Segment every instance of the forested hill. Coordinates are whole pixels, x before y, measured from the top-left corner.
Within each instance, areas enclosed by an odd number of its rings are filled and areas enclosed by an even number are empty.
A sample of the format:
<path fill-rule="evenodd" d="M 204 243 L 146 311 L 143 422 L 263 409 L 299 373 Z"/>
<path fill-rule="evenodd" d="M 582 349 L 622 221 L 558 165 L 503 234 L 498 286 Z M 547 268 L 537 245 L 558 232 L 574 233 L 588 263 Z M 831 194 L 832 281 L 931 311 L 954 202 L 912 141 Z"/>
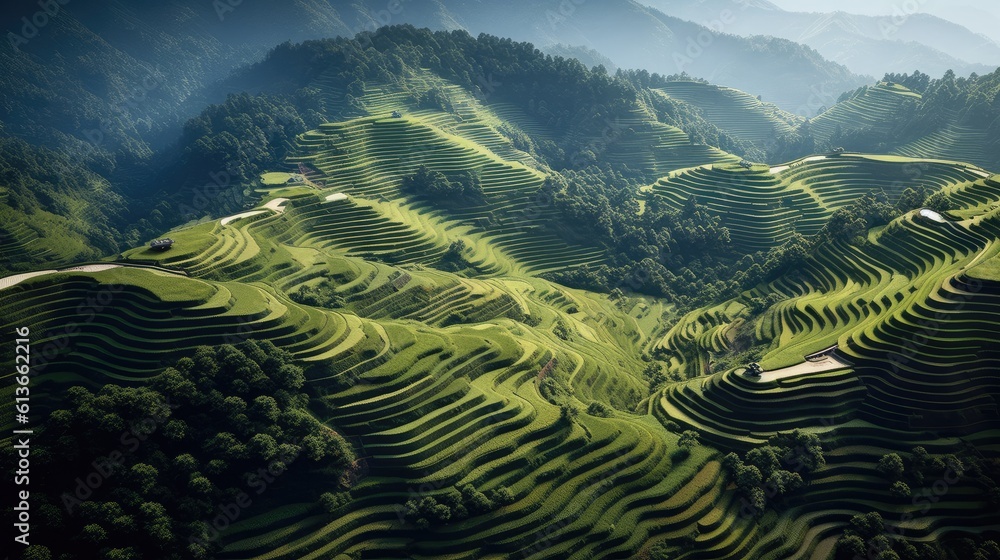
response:
<path fill-rule="evenodd" d="M 502 2 L 484 2 L 465 0 L 446 0 L 435 3 L 443 19 L 476 34 L 483 32 L 529 42 L 542 49 L 557 44 L 585 46 L 601 53 L 622 68 L 640 68 L 666 75 L 684 73 L 760 95 L 786 110 L 809 115 L 815 114 L 821 105 L 832 101 L 817 100 L 817 92 L 839 92 L 859 86 L 868 80 L 824 58 L 813 49 L 788 40 L 762 36 L 740 37 L 731 34 L 732 18 L 739 18 L 739 3 L 732 3 L 727 11 L 691 22 L 632 0 L 608 0 L 597 2 L 550 0 L 513 0 Z M 412 20 L 408 7 L 390 22 L 412 22 L 420 26 L 427 23 Z"/>
<path fill-rule="evenodd" d="M 11 164 L 4 169 L 11 217 L 5 233 L 23 259 L 8 259 L 7 267 L 70 262 L 118 252 L 154 236 L 166 226 L 185 220 L 238 210 L 253 202 L 251 188 L 260 172 L 286 158 L 297 136 L 324 123 L 367 115 L 365 91 L 388 88 L 402 92 L 401 104 L 457 113 L 441 86 L 454 85 L 482 104 L 512 105 L 534 125 L 523 127 L 519 116 L 507 113 L 494 125 L 510 142 L 553 170 L 577 170 L 615 162 L 630 180 L 647 185 L 674 169 L 736 157 L 778 163 L 843 144 L 848 149 L 880 151 L 898 147 L 901 153 L 926 157 L 945 155 L 987 165 L 997 150 L 975 139 L 990 137 L 996 74 L 965 79 L 949 76 L 931 83 L 927 76 L 897 77 L 898 85 L 857 90 L 820 117 L 806 121 L 739 91 L 692 80 L 686 76 L 665 76 L 644 71 L 588 69 L 578 61 L 545 55 L 531 44 L 485 35 L 475 38 L 463 31 L 437 32 L 395 25 L 353 39 L 331 39 L 276 46 L 263 61 L 220 83 L 222 90 L 246 92 L 205 110 L 186 124 L 177 141 L 150 157 L 150 147 L 126 131 L 117 136 L 110 128 L 98 128 L 99 146 L 79 140 L 84 153 L 62 150 L 68 157 L 48 158 L 78 176 L 90 175 L 90 185 L 102 184 L 98 191 L 29 171 L 38 164 Z M 36 146 L 21 142 L 8 148 L 15 161 L 46 159 Z M 135 119 L 123 112 L 115 121 L 125 128 L 152 130 L 154 119 Z M 35 251 L 27 246 L 37 237 L 60 240 L 57 251 Z M 863 102 L 883 89 L 901 102 L 898 106 Z M 926 91 L 920 119 L 900 119 L 920 98 L 918 91 Z M 935 142 L 934 134 L 945 135 L 971 130 L 968 140 Z M 89 220 L 72 219 L 67 208 L 88 206 Z M 23 208 L 40 213 L 48 227 L 38 228 L 39 219 L 25 221 Z M 611 174 L 598 180 L 613 190 L 622 190 Z M 980 149 L 963 158 L 959 151 L 968 144 Z M 70 143 L 73 135 L 56 132 L 50 136 Z M 208 184 L 214 190 L 211 198 L 198 197 Z M 152 91 L 148 99 L 153 105 L 160 92 Z M 41 116 L 59 121 L 57 111 Z M 944 102 L 948 111 L 934 110 Z"/>
<path fill-rule="evenodd" d="M 663 130 L 687 143 L 690 135 L 709 154 L 716 146 L 738 155 L 763 154 L 748 142 L 724 132 L 701 117 L 698 110 L 677 100 L 655 95 L 646 85 L 665 80 L 644 72 L 610 75 L 601 69 L 589 70 L 575 60 L 546 56 L 529 44 L 488 36 L 474 38 L 464 32 L 433 32 L 397 25 L 358 40 L 334 39 L 280 45 L 262 62 L 224 83 L 224 88 L 261 94 L 235 94 L 223 103 L 211 106 L 186 123 L 177 141 L 146 159 L 136 157 L 127 150 L 93 149 L 80 157 L 71 150 L 56 158 L 27 142 L 13 139 L 4 173 L 9 202 L 8 241 L 20 246 L 40 235 L 51 240 L 62 239 L 59 251 L 18 250 L 20 266 L 94 258 L 96 252 L 112 254 L 156 235 L 164 225 L 240 209 L 253 201 L 247 197 L 260 172 L 282 161 L 297 136 L 324 123 L 368 114 L 361 100 L 367 88 L 397 88 L 406 93 L 404 103 L 454 112 L 440 88 L 420 86 L 429 79 L 456 86 L 480 101 L 512 103 L 540 124 L 543 135 L 528 135 L 512 123 L 496 123 L 517 146 L 557 169 L 593 165 L 609 140 L 647 128 L 646 151 L 656 146 L 647 121 L 662 122 Z M 112 198 L 105 199 L 57 174 L 50 177 L 35 168 L 42 159 L 58 163 L 63 177 L 89 173 Z M 14 223 L 25 221 L 26 209 L 52 223 L 40 230 L 26 223 L 21 234 L 14 235 Z M 82 203 L 93 209 L 88 220 L 77 222 L 68 210 Z M 657 169 L 637 168 L 646 182 L 657 178 Z M 207 183 L 213 191 L 211 197 L 201 197 Z M 687 166 L 703 162 L 698 158 L 685 161 Z M 142 124 L 122 116 L 122 123 Z"/>
<path fill-rule="evenodd" d="M 0 47 L 0 72 L 6 100 L 0 107 L 0 119 L 6 133 L 61 149 L 75 148 L 77 158 L 108 151 L 126 159 L 148 158 L 152 148 L 170 142 L 181 122 L 231 90 L 207 87 L 240 66 L 260 60 L 270 48 L 282 42 L 343 36 L 347 37 L 385 25 L 407 23 L 438 30 L 464 29 L 533 42 L 539 49 L 561 45 L 593 48 L 622 68 L 643 68 L 665 74 L 685 72 L 748 91 L 795 111 L 802 107 L 814 112 L 820 104 L 809 105 L 811 88 L 820 85 L 832 95 L 862 85 L 865 81 L 807 48 L 785 40 L 735 37 L 670 17 L 627 0 L 594 3 L 526 2 L 478 2 L 447 0 L 434 3 L 330 0 L 262 0 L 255 2 L 177 0 L 169 3 L 135 3 L 121 1 L 65 4 L 39 28 L 20 19 L 33 17 L 34 3 L 5 14 L 7 38 Z"/>
<path fill-rule="evenodd" d="M 983 76 L 957 77 L 951 70 L 938 79 L 918 71 L 908 74 L 887 74 L 881 82 L 842 95 L 838 104 L 812 121 L 809 131 L 819 145 L 842 145 L 845 149 L 868 152 L 888 152 L 917 157 L 934 157 L 966 161 L 990 168 L 1000 166 L 1000 69 Z"/>

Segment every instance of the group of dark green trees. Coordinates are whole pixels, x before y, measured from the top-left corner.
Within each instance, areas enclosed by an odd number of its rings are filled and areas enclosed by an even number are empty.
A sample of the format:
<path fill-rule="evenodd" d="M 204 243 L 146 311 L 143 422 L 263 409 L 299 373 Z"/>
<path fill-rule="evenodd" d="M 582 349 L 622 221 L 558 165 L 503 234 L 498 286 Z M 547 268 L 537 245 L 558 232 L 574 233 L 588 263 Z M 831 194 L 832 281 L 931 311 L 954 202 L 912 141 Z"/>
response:
<path fill-rule="evenodd" d="M 333 511 L 350 499 L 341 474 L 353 468 L 354 452 L 346 440 L 311 415 L 302 372 L 287 353 L 268 342 L 247 341 L 237 346 L 201 347 L 141 386 L 106 385 L 96 392 L 80 386 L 68 390 L 61 408 L 51 411 L 32 448 L 32 498 L 38 512 L 31 536 L 38 545 L 29 549 L 34 558 L 105 558 L 119 560 L 146 558 L 207 558 L 225 541 L 220 532 L 234 522 L 266 512 L 272 503 L 286 503 L 289 488 L 303 499 L 317 502 L 317 510 Z"/>

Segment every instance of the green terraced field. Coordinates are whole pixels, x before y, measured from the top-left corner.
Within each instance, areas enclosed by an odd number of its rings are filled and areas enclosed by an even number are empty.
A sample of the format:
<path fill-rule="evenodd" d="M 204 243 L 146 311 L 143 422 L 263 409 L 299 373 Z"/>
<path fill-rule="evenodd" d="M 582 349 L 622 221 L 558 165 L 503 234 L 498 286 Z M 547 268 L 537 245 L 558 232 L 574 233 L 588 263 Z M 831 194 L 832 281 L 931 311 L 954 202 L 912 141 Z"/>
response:
<path fill-rule="evenodd" d="M 801 265 L 729 299 L 691 310 L 664 299 L 627 293 L 620 298 L 567 287 L 539 278 L 544 273 L 610 261 L 604 248 L 566 239 L 545 224 L 553 210 L 536 207 L 538 189 L 553 172 L 505 134 L 514 128 L 540 143 L 560 132 L 508 103 L 483 104 L 465 91 L 429 74 L 417 74 L 410 87 L 442 91 L 452 110 L 422 109 L 399 87 L 367 83 L 356 114 L 301 134 L 285 164 L 289 172 L 307 164 L 309 183 L 266 192 L 284 205 L 259 205 L 237 220 L 214 219 L 169 231 L 175 245 L 164 253 L 141 247 L 123 252 L 123 264 L 157 264 L 166 270 L 125 267 L 99 272 L 69 271 L 32 278 L 0 291 L 0 329 L 29 325 L 41 357 L 36 385 L 56 395 L 77 384 L 95 388 L 111 382 L 140 385 L 199 346 L 268 339 L 303 365 L 312 415 L 353 444 L 362 476 L 345 490 L 351 499 L 331 514 L 318 512 L 315 489 L 290 485 L 223 531 L 218 558 L 632 558 L 663 545 L 674 558 L 828 558 L 853 514 L 879 511 L 915 541 L 998 531 L 981 482 L 965 477 L 913 520 L 911 504 L 893 497 L 874 466 L 882 455 L 923 446 L 933 455 L 982 453 L 995 460 L 1000 432 L 997 330 L 1000 319 L 1000 180 L 981 168 L 956 161 L 887 155 L 808 156 L 782 165 L 741 167 L 738 158 L 713 147 L 694 145 L 682 130 L 661 123 L 639 104 L 599 158 L 663 178 L 642 190 L 678 209 L 692 196 L 720 217 L 743 254 L 779 246 L 795 233 L 816 235 L 834 212 L 873 190 L 883 190 L 894 203 L 908 186 L 947 193 L 956 206 L 937 221 L 913 211 L 868 234 L 867 244 L 823 244 Z M 725 453 L 752 449 L 796 428 L 820 437 L 827 460 L 798 492 L 754 517 L 723 470 Z M 789 118 L 741 91 L 676 81 L 659 93 L 699 106 L 711 123 L 756 143 L 789 130 Z M 403 517 L 409 499 L 437 497 L 468 484 L 485 493 L 506 488 L 513 498 L 490 511 L 422 529 Z M 443 205 L 402 193 L 400 183 L 422 165 L 440 172 L 476 171 L 486 196 L 479 204 Z M 718 364 L 740 353 L 751 339 L 767 372 L 803 363 L 811 353 L 831 347 L 846 366 L 763 382 Z M 878 86 L 814 120 L 814 127 L 829 131 L 877 108 L 887 111 L 913 94 Z M 4 226 L 0 255 L 13 261 L 34 260 L 41 236 L 20 222 Z M 696 430 L 699 440 L 686 457 L 678 454 L 684 430 Z M 654 390 L 644 374 L 652 363 L 670 377 Z M 324 102 L 333 105 L 341 92 L 321 77 Z M 447 265 L 458 240 L 465 242 L 457 272 Z M 773 304 L 754 314 L 751 301 L 774 295 Z M 280 188 L 288 175 L 275 171 L 263 181 Z M 947 158 L 928 144 L 911 153 Z"/>
<path fill-rule="evenodd" d="M 893 154 L 915 157 L 932 157 L 966 161 L 989 168 L 995 168 L 1000 163 L 997 159 L 993 146 L 997 140 L 992 138 L 983 130 L 978 130 L 969 126 L 962 126 L 954 124 L 950 124 L 940 130 L 910 143 L 898 147 L 893 150 Z"/>
<path fill-rule="evenodd" d="M 889 451 L 903 451 L 917 445 L 948 447 L 957 435 L 986 442 L 997 436 L 996 377 L 985 373 L 998 367 L 994 338 L 1000 294 L 990 257 L 995 254 L 1000 224 L 995 208 L 962 220 L 939 223 L 919 217 L 916 212 L 905 215 L 876 235 L 867 247 L 829 246 L 815 255 L 793 281 L 782 278 L 758 289 L 788 297 L 754 320 L 757 339 L 768 343 L 762 364 L 766 370 L 800 362 L 806 354 L 837 343 L 837 354 L 853 367 L 763 383 L 731 370 L 668 386 L 649 406 L 658 417 L 696 430 L 722 448 L 749 448 L 764 443 L 773 433 L 807 427 L 821 435 L 829 449 L 826 467 L 811 481 L 808 502 L 789 508 L 790 532 L 761 532 L 738 549 L 741 556 L 772 557 L 827 555 L 839 533 L 833 529 L 857 509 L 857 502 L 844 501 L 847 496 L 870 501 L 868 507 L 898 518 L 905 509 L 886 504 L 884 481 L 860 466 Z M 710 334 L 736 327 L 740 309 L 725 305 L 690 313 L 658 343 L 665 349 L 695 344 L 703 357 L 696 361 L 671 361 L 680 372 L 700 372 L 709 356 L 725 350 L 731 339 Z M 909 525 L 907 536 L 932 540 L 938 527 L 957 524 L 972 532 L 996 530 L 995 521 L 983 515 L 988 509 L 972 487 L 949 493 L 917 524 Z M 982 201 L 1000 196 L 997 182 L 980 178 L 960 187 L 970 208 L 982 208 Z"/>
<path fill-rule="evenodd" d="M 897 113 L 904 103 L 920 98 L 919 94 L 907 90 L 901 86 L 889 87 L 883 81 L 876 85 L 864 88 L 849 100 L 837 104 L 810 121 L 812 129 L 818 139 L 829 139 L 838 128 L 843 132 L 868 127 L 878 130 L 888 129 L 892 124 L 891 117 Z"/>
<path fill-rule="evenodd" d="M 703 166 L 671 173 L 649 188 L 652 195 L 660 197 L 671 206 L 678 208 L 692 195 L 721 216 L 735 243 L 750 251 L 769 248 L 782 243 L 795 232 L 810 235 L 816 234 L 835 210 L 848 205 L 865 193 L 882 190 L 893 203 L 905 188 L 920 187 L 959 193 L 971 188 L 987 174 L 977 168 L 930 160 L 853 155 L 813 156 L 770 168 L 758 164 L 749 169 L 730 164 Z"/>
<path fill-rule="evenodd" d="M 441 239 L 436 246 L 417 241 L 415 232 L 394 237 L 398 242 L 389 248 L 384 233 L 421 224 L 416 229 L 469 237 L 477 249 L 482 248 L 475 260 L 486 262 L 491 269 L 532 271 L 539 272 L 600 262 L 604 259 L 598 248 L 569 245 L 555 236 L 538 231 L 545 218 L 545 209 L 538 210 L 533 196 L 544 180 L 544 174 L 514 159 L 508 161 L 497 154 L 506 152 L 490 145 L 501 141 L 497 138 L 478 138 L 482 143 L 451 134 L 433 124 L 434 120 L 417 116 L 400 118 L 367 118 L 327 125 L 302 137 L 293 163 L 307 163 L 322 172 L 323 195 L 341 192 L 371 200 L 392 201 L 388 211 L 399 214 L 399 225 L 372 229 L 373 222 L 386 219 L 350 203 L 326 203 L 324 212 L 334 216 L 344 230 L 323 228 L 328 232 L 317 237 L 321 241 L 331 234 L 357 252 L 404 251 L 408 259 L 426 262 L 441 255 L 448 246 Z M 479 174 L 486 197 L 485 202 L 441 213 L 416 200 L 399 205 L 399 185 L 403 177 L 414 174 L 421 165 L 442 173 L 471 170 Z M 357 228 L 366 230 L 361 239 L 341 234 Z M 366 243 L 363 236 L 379 236 L 380 244 Z M 501 254 L 486 254 L 485 241 Z M 344 205 L 354 206 L 350 212 L 337 212 Z M 432 222 L 434 227 L 428 227 L 421 223 Z"/>
<path fill-rule="evenodd" d="M 762 102 L 753 96 L 739 90 L 693 81 L 673 81 L 657 91 L 671 98 L 680 100 L 701 110 L 706 120 L 735 137 L 748 140 L 759 146 L 765 146 L 777 136 L 790 133 L 801 119 L 782 110 L 772 104 Z"/>

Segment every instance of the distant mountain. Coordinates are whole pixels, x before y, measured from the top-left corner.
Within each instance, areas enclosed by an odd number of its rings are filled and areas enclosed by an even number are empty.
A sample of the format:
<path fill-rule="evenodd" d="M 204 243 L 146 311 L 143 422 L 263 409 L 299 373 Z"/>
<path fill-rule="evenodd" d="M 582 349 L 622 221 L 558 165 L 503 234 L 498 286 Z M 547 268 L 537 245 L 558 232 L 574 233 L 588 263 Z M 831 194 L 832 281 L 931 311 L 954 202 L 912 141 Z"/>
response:
<path fill-rule="evenodd" d="M 735 3 L 728 0 L 707 0 L 696 2 L 673 0 L 641 0 L 641 3 L 673 16 L 700 23 L 721 25 L 722 31 L 743 36 L 763 34 L 788 39 L 814 48 L 824 57 L 844 65 L 854 72 L 879 77 L 886 73 L 908 72 L 916 69 L 932 75 L 940 75 L 950 69 L 960 75 L 988 73 L 1000 65 L 1000 46 L 988 38 L 952 22 L 924 13 L 878 17 L 849 14 L 844 12 L 814 13 L 784 11 L 770 2 L 754 1 Z"/>
<path fill-rule="evenodd" d="M 831 105 L 840 92 L 867 81 L 839 65 L 826 60 L 812 49 L 781 39 L 759 37 L 743 38 L 677 18 L 630 0 L 612 0 L 586 3 L 516 0 L 502 3 L 479 0 L 442 0 L 437 3 L 437 17 L 443 21 L 459 23 L 474 35 L 483 32 L 531 42 L 543 49 L 555 44 L 580 45 L 600 52 L 621 67 L 642 69 L 667 75 L 685 73 L 759 95 L 787 110 L 807 116 L 815 114 L 822 105 Z M 399 17 L 416 25 L 419 21 L 410 21 L 409 11 L 404 11 Z"/>
<path fill-rule="evenodd" d="M 587 63 L 609 60 L 612 66 L 643 69 L 667 75 L 684 73 L 760 95 L 787 110 L 810 116 L 844 92 L 868 82 L 810 49 L 782 39 L 735 37 L 659 13 L 630 0 L 611 0 L 599 3 L 457 0 L 387 5 L 383 0 L 303 0 L 236 3 L 181 0 L 151 4 L 114 1 L 103 3 L 68 3 L 41 28 L 26 28 L 21 18 L 33 15 L 9 10 L 4 27 L 16 36 L 0 45 L 0 60 L 6 94 L 0 113 L 5 132 L 33 142 L 62 147 L 75 144 L 81 156 L 100 150 L 123 151 L 141 158 L 149 157 L 155 145 L 171 142 L 184 119 L 194 115 L 209 102 L 220 101 L 220 90 L 205 98 L 206 86 L 227 76 L 235 68 L 259 60 L 278 43 L 349 35 L 386 25 L 407 23 L 436 30 L 466 29 L 474 35 L 484 33 L 531 42 L 544 51 L 579 56 Z"/>

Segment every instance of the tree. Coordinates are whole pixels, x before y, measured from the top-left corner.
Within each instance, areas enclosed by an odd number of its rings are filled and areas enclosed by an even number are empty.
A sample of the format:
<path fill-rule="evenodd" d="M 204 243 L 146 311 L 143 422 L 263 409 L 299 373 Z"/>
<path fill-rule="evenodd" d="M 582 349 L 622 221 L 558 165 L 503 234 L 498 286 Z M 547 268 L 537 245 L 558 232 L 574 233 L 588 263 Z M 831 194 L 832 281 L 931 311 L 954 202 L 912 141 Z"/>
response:
<path fill-rule="evenodd" d="M 560 415 L 561 419 L 570 423 L 575 422 L 578 417 L 579 411 L 576 407 L 567 403 L 565 403 L 560 406 Z"/>
<path fill-rule="evenodd" d="M 296 390 L 301 389 L 305 382 L 305 377 L 301 368 L 291 364 L 284 364 L 277 371 L 272 374 L 272 379 L 277 383 L 280 388 L 291 390 Z"/>
<path fill-rule="evenodd" d="M 759 487 L 763 481 L 763 477 L 760 470 L 755 465 L 746 465 L 738 471 L 736 475 L 736 482 L 738 487 L 745 491 L 749 491 L 749 489 Z"/>
<path fill-rule="evenodd" d="M 166 508 L 162 504 L 155 502 L 145 502 L 140 507 L 144 523 L 145 533 L 151 537 L 158 544 L 162 545 L 170 542 L 173 538 L 173 534 L 171 530 L 172 523 L 170 518 L 167 514 Z"/>
<path fill-rule="evenodd" d="M 479 514 L 489 512 L 494 508 L 494 504 L 485 494 L 479 491 L 471 484 L 467 484 L 462 487 L 460 491 L 464 505 L 469 512 L 473 514 Z"/>
<path fill-rule="evenodd" d="M 804 486 L 804 481 L 799 473 L 795 473 L 785 470 L 774 470 L 765 482 L 765 486 L 770 489 L 778 495 L 782 495 L 793 492 Z"/>
<path fill-rule="evenodd" d="M 340 492 L 336 493 L 330 492 L 321 493 L 318 503 L 322 510 L 327 513 L 332 513 L 348 503 L 350 500 L 350 494 L 346 492 Z"/>
<path fill-rule="evenodd" d="M 843 553 L 843 555 L 849 558 L 863 558 L 866 553 L 866 545 L 864 540 L 860 536 L 856 535 L 843 535 L 837 542 L 837 549 Z"/>
<path fill-rule="evenodd" d="M 770 445 L 782 448 L 782 461 L 796 471 L 813 472 L 823 467 L 826 463 L 819 437 L 815 434 L 796 429 L 790 433 L 784 434 L 777 434 L 769 439 Z"/>
<path fill-rule="evenodd" d="M 898 480 L 891 485 L 889 490 L 890 494 L 896 497 L 901 498 L 909 498 L 911 495 L 911 489 L 904 481 Z"/>
<path fill-rule="evenodd" d="M 593 401 L 588 406 L 587 413 L 592 416 L 607 418 L 613 416 L 613 410 L 607 405 L 599 401 Z"/>
<path fill-rule="evenodd" d="M 97 524 L 94 523 L 84 526 L 80 534 L 80 537 L 83 541 L 95 544 L 99 544 L 107 541 L 108 535 L 104 528 Z"/>
<path fill-rule="evenodd" d="M 565 322 L 561 318 L 558 319 L 553 328 L 553 333 L 558 337 L 563 340 L 571 340 L 571 332 L 569 328 Z"/>
<path fill-rule="evenodd" d="M 689 447 L 678 447 L 671 452 L 670 456 L 672 463 L 679 463 L 685 460 L 690 456 L 691 452 Z"/>
<path fill-rule="evenodd" d="M 878 461 L 877 468 L 878 471 L 885 476 L 893 480 L 897 480 L 902 477 L 904 470 L 904 464 L 901 457 L 896 453 L 890 453 L 885 455 Z"/>
<path fill-rule="evenodd" d="M 836 210 L 830 217 L 824 229 L 824 237 L 830 241 L 838 241 L 853 244 L 858 244 L 863 237 L 868 228 L 868 222 L 862 217 L 858 215 L 853 207 L 847 207 Z"/>
<path fill-rule="evenodd" d="M 273 397 L 265 395 L 260 395 L 255 398 L 250 408 L 250 413 L 255 417 L 263 421 L 270 423 L 276 422 L 280 414 L 280 409 L 276 401 Z"/>
<path fill-rule="evenodd" d="M 145 463 L 137 463 L 131 467 L 130 471 L 135 480 L 140 492 L 146 494 L 150 493 L 157 483 L 157 478 L 159 474 L 158 470 L 154 467 Z"/>
<path fill-rule="evenodd" d="M 884 520 L 878 512 L 871 512 L 866 514 L 857 514 L 853 516 L 850 521 L 850 529 L 865 539 L 872 539 L 881 534 L 884 530 Z"/>
<path fill-rule="evenodd" d="M 214 487 L 211 481 L 200 473 L 193 473 L 188 483 L 188 489 L 195 494 L 208 495 L 213 491 Z"/>
<path fill-rule="evenodd" d="M 699 441 L 698 442 L 699 435 L 696 431 L 692 430 L 685 430 L 681 435 L 678 441 L 678 445 L 682 447 L 689 448 L 693 447 L 698 445 Z"/>
<path fill-rule="evenodd" d="M 502 507 L 502 506 L 512 504 L 517 499 L 513 492 L 506 487 L 501 485 L 490 492 L 489 499 L 492 503 Z"/>
<path fill-rule="evenodd" d="M 748 465 L 752 465 L 757 468 L 764 478 L 770 477 L 771 473 L 780 468 L 782 452 L 780 448 L 768 445 L 752 449 L 746 453 L 745 461 Z"/>
<path fill-rule="evenodd" d="M 731 452 L 724 456 L 721 463 L 723 468 L 730 476 L 734 480 L 735 480 L 739 472 L 745 466 L 742 460 L 735 452 Z"/>
<path fill-rule="evenodd" d="M 248 441 L 248 447 L 251 454 L 263 461 L 269 461 L 277 454 L 278 444 L 272 436 L 265 434 L 256 434 Z"/>

